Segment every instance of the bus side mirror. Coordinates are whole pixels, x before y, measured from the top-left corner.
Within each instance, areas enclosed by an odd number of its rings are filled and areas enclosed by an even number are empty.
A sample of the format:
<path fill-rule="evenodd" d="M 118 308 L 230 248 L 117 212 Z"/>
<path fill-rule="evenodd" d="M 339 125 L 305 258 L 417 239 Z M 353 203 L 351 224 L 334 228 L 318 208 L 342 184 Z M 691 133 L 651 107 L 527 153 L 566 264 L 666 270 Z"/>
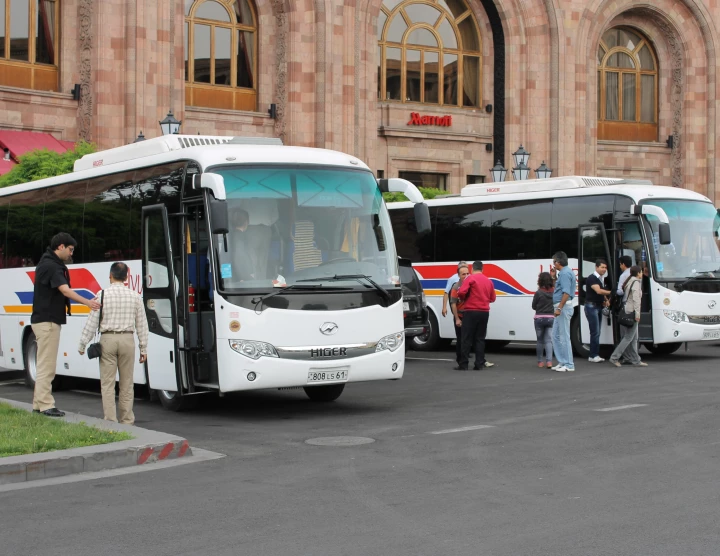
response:
<path fill-rule="evenodd" d="M 671 238 L 670 225 L 666 223 L 659 223 L 658 226 L 659 237 L 659 241 L 661 245 L 669 245 L 671 242 Z"/>
<path fill-rule="evenodd" d="M 420 233 L 430 232 L 432 228 L 430 214 L 428 205 L 425 203 L 416 203 L 414 206 L 414 218 L 417 232 Z"/>
<path fill-rule="evenodd" d="M 227 202 L 223 200 L 210 199 L 209 204 L 212 229 L 212 234 L 225 234 L 229 233 L 229 224 Z"/>

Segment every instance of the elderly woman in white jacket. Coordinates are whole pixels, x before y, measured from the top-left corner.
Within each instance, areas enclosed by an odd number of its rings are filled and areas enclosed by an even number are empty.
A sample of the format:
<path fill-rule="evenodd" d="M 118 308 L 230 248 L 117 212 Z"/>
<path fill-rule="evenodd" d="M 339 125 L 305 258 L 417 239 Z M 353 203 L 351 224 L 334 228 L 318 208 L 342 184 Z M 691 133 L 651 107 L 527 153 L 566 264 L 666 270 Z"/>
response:
<path fill-rule="evenodd" d="M 635 321 L 632 327 L 620 326 L 622 337 L 619 343 L 611 355 L 609 362 L 613 365 L 617 367 L 621 366 L 620 358 L 634 366 L 647 366 L 647 364 L 641 361 L 638 351 L 638 330 L 641 313 L 642 283 L 642 269 L 638 266 L 632 266 L 630 269 L 630 276 L 625 282 L 623 286 L 625 306 L 626 313 L 635 313 Z"/>

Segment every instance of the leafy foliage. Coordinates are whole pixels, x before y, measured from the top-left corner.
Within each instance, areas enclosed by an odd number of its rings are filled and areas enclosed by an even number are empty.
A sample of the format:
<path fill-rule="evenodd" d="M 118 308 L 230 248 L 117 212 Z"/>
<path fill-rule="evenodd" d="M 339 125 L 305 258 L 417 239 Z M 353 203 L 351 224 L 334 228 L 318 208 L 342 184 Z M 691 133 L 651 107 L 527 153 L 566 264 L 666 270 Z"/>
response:
<path fill-rule="evenodd" d="M 11 171 L 0 177 L 0 188 L 25 183 L 72 172 L 74 162 L 85 155 L 95 152 L 96 148 L 94 144 L 81 141 L 76 144 L 74 148 L 63 153 L 59 153 L 45 149 L 37 150 L 29 152 L 19 158 L 20 164 L 13 167 Z"/>
<path fill-rule="evenodd" d="M 424 199 L 430 199 L 434 198 L 439 195 L 444 195 L 449 193 L 447 191 L 435 188 L 419 187 L 419 190 L 423 196 Z M 395 192 L 390 192 L 388 193 L 383 193 L 383 196 L 386 203 L 395 202 L 407 201 L 409 200 L 404 194 Z"/>

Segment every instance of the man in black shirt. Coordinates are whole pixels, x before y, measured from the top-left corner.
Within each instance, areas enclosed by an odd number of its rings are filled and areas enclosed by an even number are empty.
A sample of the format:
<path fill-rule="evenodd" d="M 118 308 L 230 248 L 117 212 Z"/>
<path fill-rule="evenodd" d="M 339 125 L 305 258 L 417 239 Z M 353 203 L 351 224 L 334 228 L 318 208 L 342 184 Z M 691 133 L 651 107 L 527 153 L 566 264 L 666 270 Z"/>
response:
<path fill-rule="evenodd" d="M 70 299 L 99 311 L 100 305 L 97 301 L 84 298 L 71 289 L 68 270 L 65 263 L 71 263 L 76 241 L 68 233 L 59 233 L 52 238 L 50 246 L 42 256 L 36 268 L 34 286 L 33 309 L 31 320 L 32 329 L 37 341 L 36 375 L 33 402 L 33 411 L 52 417 L 62 417 L 64 413 L 56 408 L 52 392 L 52 384 L 56 371 L 61 325 L 66 324 L 66 315 L 70 314 Z"/>
<path fill-rule="evenodd" d="M 588 321 L 590 332 L 590 353 L 589 362 L 598 363 L 605 360 L 599 356 L 602 311 L 603 307 L 608 305 L 609 301 L 605 296 L 610 296 L 612 292 L 605 288 L 604 282 L 607 271 L 607 264 L 605 260 L 600 259 L 595 262 L 595 272 L 586 278 L 585 314 Z"/>

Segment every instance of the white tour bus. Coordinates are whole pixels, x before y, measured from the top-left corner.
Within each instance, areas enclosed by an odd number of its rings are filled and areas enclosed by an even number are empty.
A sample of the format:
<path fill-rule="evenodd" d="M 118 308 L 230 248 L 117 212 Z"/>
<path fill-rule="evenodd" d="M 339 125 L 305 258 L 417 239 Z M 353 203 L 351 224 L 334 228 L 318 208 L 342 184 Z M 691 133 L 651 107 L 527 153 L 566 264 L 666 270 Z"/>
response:
<path fill-rule="evenodd" d="M 382 191 L 401 191 L 416 202 L 419 231 L 429 224 L 429 211 L 416 187 L 404 180 L 375 180 L 368 167 L 353 156 L 328 150 L 282 146 L 279 140 L 171 135 L 88 155 L 76 162 L 73 173 L 0 190 L 0 367 L 26 370 L 28 386 L 34 384 L 37 348 L 30 324 L 33 296 L 34 267 L 55 232 L 68 231 L 78 242 L 70 268 L 71 288 L 89 299 L 109 283 L 109 268 L 112 261 L 125 261 L 130 267 L 128 286 L 143 296 L 150 330 L 147 364 L 135 366 L 135 383 L 148 385 L 166 407 L 178 410 L 198 393 L 301 387 L 313 401 L 336 400 L 347 382 L 397 379 L 403 376 L 405 351 L 402 297 L 397 253 Z M 61 336 L 57 373 L 61 376 L 99 378 L 98 364 L 78 354 L 77 345 L 88 311 L 85 306 L 75 305 Z"/>
<path fill-rule="evenodd" d="M 585 278 L 594 272 L 596 259 L 606 259 L 612 284 L 616 284 L 619 274 L 619 257 L 628 254 L 634 263 L 646 269 L 644 280 L 640 340 L 652 353 L 673 353 L 685 342 L 720 339 L 720 251 L 718 247 L 719 213 L 708 198 L 685 189 L 655 186 L 647 182 L 608 178 L 564 177 L 541 180 L 467 185 L 461 194 L 430 200 L 432 231 L 419 234 L 413 232 L 414 221 L 410 203 L 390 203 L 389 208 L 399 255 L 410 259 L 421 279 L 430 306 L 430 332 L 411 341 L 415 349 L 433 349 L 455 337 L 450 311 L 444 319 L 441 314 L 442 298 L 447 279 L 455 273 L 458 261 L 483 260 L 485 274 L 493 280 L 498 298 L 491 311 L 487 338 L 500 347 L 512 341 L 536 341 L 531 304 L 539 272 L 549 270 L 553 253 L 565 250 L 578 277 L 579 294 L 575 299 L 575 316 L 572 322 L 572 342 L 575 353 L 588 357 L 589 330 L 583 309 Z M 611 345 L 617 337 L 617 328 L 604 317 L 601 344 Z"/>

